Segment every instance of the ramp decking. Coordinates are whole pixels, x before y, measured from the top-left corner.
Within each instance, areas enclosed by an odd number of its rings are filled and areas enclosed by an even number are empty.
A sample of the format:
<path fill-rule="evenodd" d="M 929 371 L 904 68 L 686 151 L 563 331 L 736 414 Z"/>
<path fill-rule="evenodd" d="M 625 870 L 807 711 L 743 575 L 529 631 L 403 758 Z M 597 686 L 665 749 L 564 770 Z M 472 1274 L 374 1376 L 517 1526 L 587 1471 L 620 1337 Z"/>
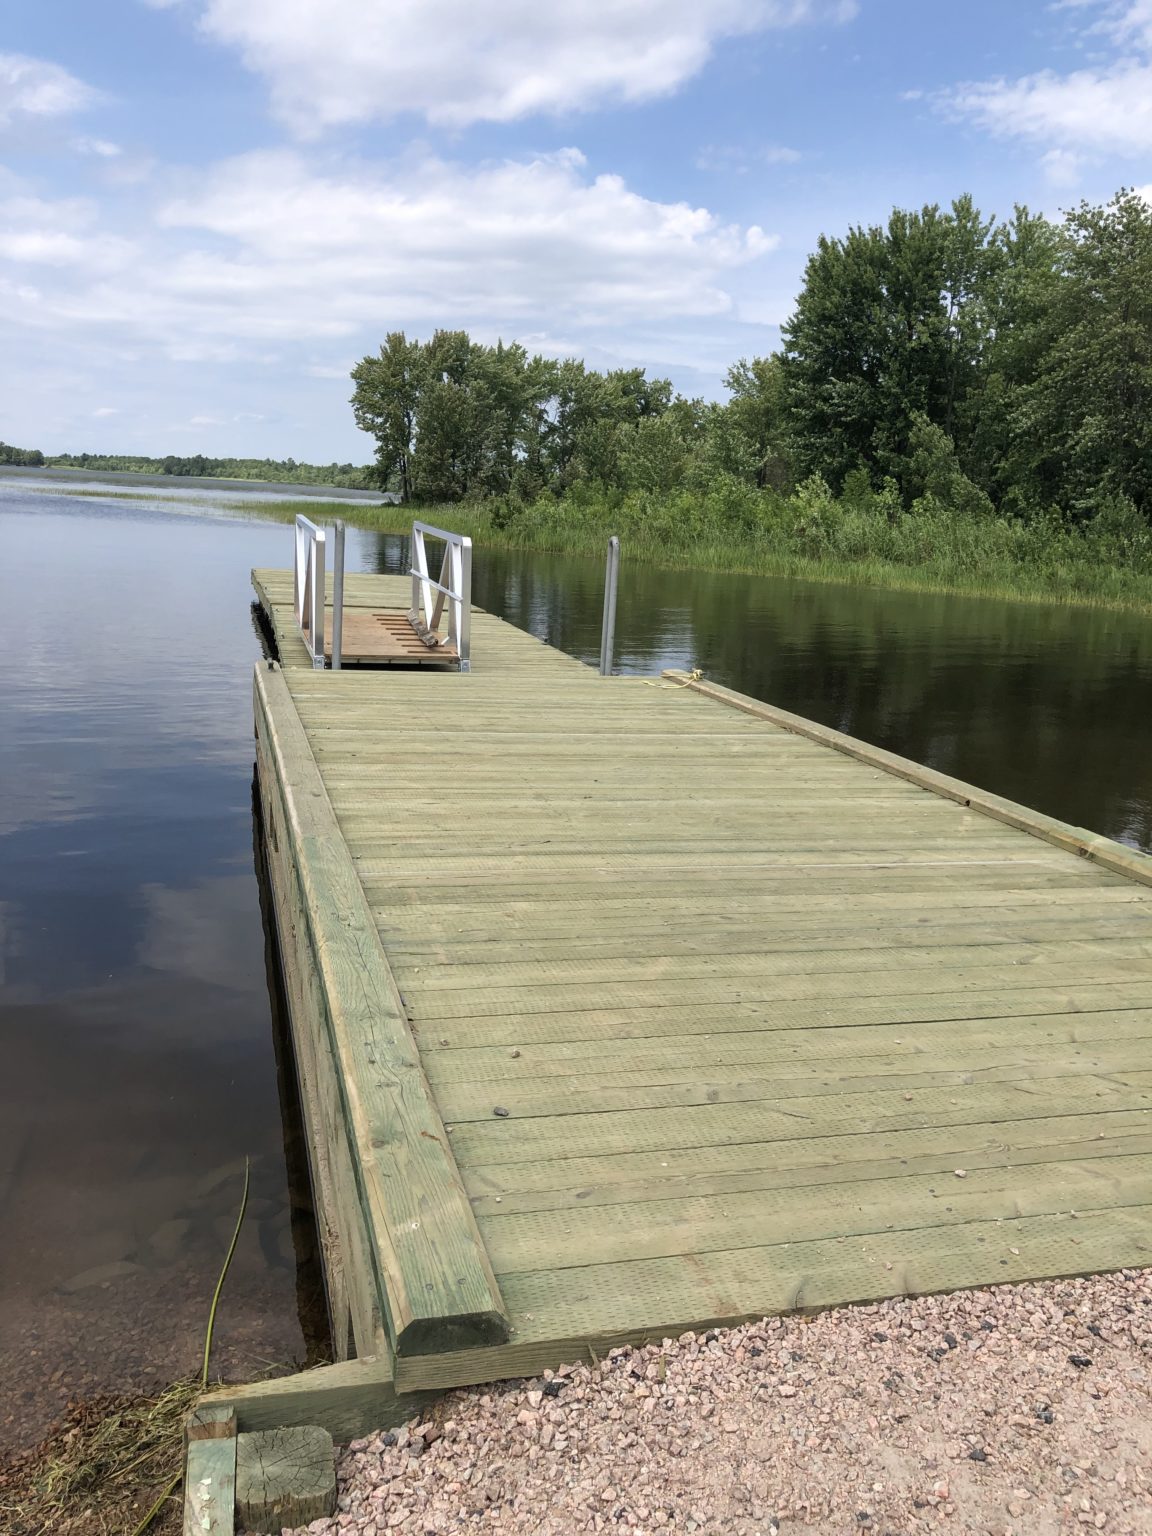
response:
<path fill-rule="evenodd" d="M 323 1224 L 338 1348 L 376 1357 L 400 1394 L 529 1373 L 612 1345 L 783 1310 L 1149 1263 L 1152 1246 L 1152 860 L 693 678 L 606 679 L 485 613 L 473 616 L 473 672 L 314 672 L 290 622 L 290 573 L 255 572 L 256 589 L 278 638 L 282 665 L 257 669 L 256 712 L 268 853 Z M 407 581 L 350 576 L 349 607 L 407 607 Z"/>

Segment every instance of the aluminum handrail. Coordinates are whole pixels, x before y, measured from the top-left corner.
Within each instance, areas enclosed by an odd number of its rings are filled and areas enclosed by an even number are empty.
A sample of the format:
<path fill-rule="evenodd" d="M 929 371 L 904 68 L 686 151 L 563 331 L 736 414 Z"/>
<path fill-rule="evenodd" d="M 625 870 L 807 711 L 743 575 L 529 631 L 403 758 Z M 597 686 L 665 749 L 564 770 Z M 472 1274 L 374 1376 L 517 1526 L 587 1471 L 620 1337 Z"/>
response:
<path fill-rule="evenodd" d="M 438 636 L 440 620 L 448 607 L 448 642 L 455 646 L 460 672 L 470 672 L 470 645 L 472 546 L 471 538 L 415 520 L 412 525 L 413 562 L 409 570 L 412 581 L 412 604 L 408 620 L 420 635 L 429 640 Z M 431 577 L 425 537 L 440 539 L 445 547 L 438 579 Z"/>
<path fill-rule="evenodd" d="M 296 515 L 294 533 L 295 548 L 294 569 L 294 606 L 297 622 L 314 668 L 321 669 L 325 666 L 325 649 L 324 636 L 326 589 L 325 566 L 326 532 L 301 513 Z"/>

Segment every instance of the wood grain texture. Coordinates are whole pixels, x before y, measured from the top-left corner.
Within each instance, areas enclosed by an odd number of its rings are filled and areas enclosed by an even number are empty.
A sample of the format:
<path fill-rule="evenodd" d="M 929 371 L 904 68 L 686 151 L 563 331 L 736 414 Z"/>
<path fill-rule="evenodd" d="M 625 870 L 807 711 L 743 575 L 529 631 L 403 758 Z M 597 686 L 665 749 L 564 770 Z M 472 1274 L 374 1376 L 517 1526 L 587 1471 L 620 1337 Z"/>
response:
<path fill-rule="evenodd" d="M 280 790 L 315 962 L 324 997 L 327 1030 L 340 1088 L 357 1182 L 371 1237 L 370 1256 L 376 1266 L 393 1347 L 399 1353 L 498 1341 L 506 1329 L 499 1291 L 468 1204 L 444 1128 L 436 1110 L 371 916 L 340 835 L 281 670 L 262 666 L 256 670 L 256 714 Z"/>
<path fill-rule="evenodd" d="M 187 1446 L 184 1481 L 183 1536 L 233 1536 L 235 1529 L 235 1487 L 237 1438 L 234 1434 L 220 1438 L 193 1439 Z"/>
<path fill-rule="evenodd" d="M 419 1392 L 402 1396 L 395 1391 L 393 1364 L 388 1356 L 369 1356 L 258 1382 L 216 1389 L 200 1397 L 201 1406 L 221 1407 L 234 1414 L 240 1430 L 246 1432 L 310 1424 L 323 1426 L 338 1443 L 401 1423 L 427 1403 L 431 1394 Z"/>
<path fill-rule="evenodd" d="M 1146 885 L 1152 885 L 1152 858 L 1118 843 L 970 785 L 901 756 L 718 685 L 670 669 L 663 676 L 694 691 L 744 711 L 893 774 L 1008 825 L 1038 837 L 1062 849 L 1081 855 L 1106 868 Z"/>
<path fill-rule="evenodd" d="M 334 1447 L 331 1433 L 323 1426 L 313 1424 L 242 1433 L 236 1443 L 236 1512 L 244 1531 L 278 1536 L 284 1529 L 296 1529 L 334 1514 L 337 1500 Z"/>
<path fill-rule="evenodd" d="M 257 740 L 257 774 L 263 823 L 263 846 L 307 1143 L 312 1191 L 335 1357 L 340 1360 L 352 1353 L 376 1354 L 387 1305 L 379 1290 L 378 1269 L 371 1261 L 365 1219 L 326 1016 L 326 1006 L 290 839 L 283 795 L 269 754 L 268 731 L 260 730 Z"/>
<path fill-rule="evenodd" d="M 278 677 L 330 838 L 343 853 L 349 884 L 335 887 L 313 873 L 303 904 L 370 927 L 388 961 L 393 1015 L 436 1112 L 506 1311 L 506 1341 L 399 1356 L 374 1410 L 365 1374 L 333 1379 L 331 1403 L 350 1390 L 349 1421 L 418 1392 L 536 1371 L 610 1347 L 778 1311 L 1147 1263 L 1152 1256 L 1152 860 L 816 725 L 681 674 L 653 680 L 605 678 L 488 615 L 476 616 L 472 672 L 321 673 L 290 666 Z M 364 610 L 408 601 L 387 578 L 357 577 L 345 601 Z M 289 836 L 300 870 L 324 869 L 322 849 L 302 822 Z M 371 1024 L 362 1007 L 339 1069 L 357 1082 L 369 1076 L 355 1043 Z M 263 573 L 266 600 L 283 605 L 285 577 Z"/>

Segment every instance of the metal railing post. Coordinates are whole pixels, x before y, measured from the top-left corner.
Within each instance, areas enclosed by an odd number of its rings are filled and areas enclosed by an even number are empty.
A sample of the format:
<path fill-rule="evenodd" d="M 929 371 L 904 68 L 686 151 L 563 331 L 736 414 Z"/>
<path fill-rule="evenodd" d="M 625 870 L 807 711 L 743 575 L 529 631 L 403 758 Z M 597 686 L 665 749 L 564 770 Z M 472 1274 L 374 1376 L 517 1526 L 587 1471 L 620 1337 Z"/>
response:
<path fill-rule="evenodd" d="M 460 572 L 458 590 L 460 597 L 458 608 L 458 628 L 457 643 L 460 672 L 470 672 L 471 587 L 472 583 L 472 542 L 470 538 L 463 538 L 459 547 Z"/>
<path fill-rule="evenodd" d="M 320 529 L 312 539 L 312 566 L 310 638 L 313 665 L 314 669 L 323 669 L 325 665 L 325 618 L 326 596 L 325 547 L 325 533 Z"/>
<path fill-rule="evenodd" d="M 334 526 L 333 572 L 333 605 L 331 669 L 337 670 L 341 669 L 342 659 L 342 637 L 345 561 L 345 523 L 338 519 Z"/>
<path fill-rule="evenodd" d="M 470 672 L 470 644 L 472 543 L 470 538 L 417 521 L 412 524 L 412 604 L 408 620 L 427 645 L 439 645 L 439 627 L 447 602 L 449 619 L 449 642 L 455 646 L 457 663 L 461 672 Z M 438 580 L 433 580 L 429 571 L 426 535 L 441 540 L 445 545 Z"/>
<path fill-rule="evenodd" d="M 604 676 L 610 675 L 612 670 L 620 551 L 620 542 L 618 536 L 612 536 L 608 541 L 600 661 L 600 674 Z"/>

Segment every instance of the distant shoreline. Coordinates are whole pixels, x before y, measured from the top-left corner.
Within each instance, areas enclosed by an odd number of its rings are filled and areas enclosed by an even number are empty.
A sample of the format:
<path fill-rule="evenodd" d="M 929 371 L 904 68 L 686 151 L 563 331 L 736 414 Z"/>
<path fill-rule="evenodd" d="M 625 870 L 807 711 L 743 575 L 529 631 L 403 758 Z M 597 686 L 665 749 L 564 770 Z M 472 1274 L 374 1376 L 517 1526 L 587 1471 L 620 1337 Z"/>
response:
<path fill-rule="evenodd" d="M 256 491 L 276 497 L 291 496 L 309 497 L 327 501 L 344 500 L 377 505 L 387 504 L 387 493 L 296 482 L 278 482 L 250 479 L 155 474 L 67 467 L 0 465 L 0 477 L 46 483 L 101 483 L 125 487 L 151 487 L 171 490 L 198 489 L 217 491 Z"/>

